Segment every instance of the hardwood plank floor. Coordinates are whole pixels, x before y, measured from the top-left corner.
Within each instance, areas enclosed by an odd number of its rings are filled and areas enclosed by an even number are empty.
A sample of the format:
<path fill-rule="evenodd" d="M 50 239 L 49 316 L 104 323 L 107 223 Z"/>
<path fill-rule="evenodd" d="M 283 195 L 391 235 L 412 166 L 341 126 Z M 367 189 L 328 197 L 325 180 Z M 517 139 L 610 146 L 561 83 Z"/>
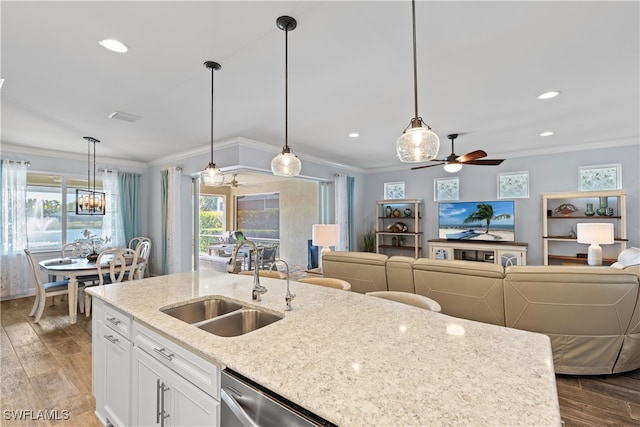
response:
<path fill-rule="evenodd" d="M 91 392 L 91 321 L 82 314 L 75 325 L 68 324 L 68 304 L 58 296 L 54 306 L 48 305 L 39 324 L 33 323 L 33 318 L 28 316 L 34 298 L 25 298 L 0 302 L 0 309 L 0 387 L 0 399 L 1 405 L 0 426 L 101 426 L 94 414 L 95 402 Z M 627 373 L 604 376 L 579 376 L 557 375 L 557 386 L 561 416 L 567 427 L 640 426 L 640 369 Z M 27 419 L 11 419 L 15 411 L 32 411 L 22 413 Z M 45 411 L 55 419 L 33 419 Z"/>

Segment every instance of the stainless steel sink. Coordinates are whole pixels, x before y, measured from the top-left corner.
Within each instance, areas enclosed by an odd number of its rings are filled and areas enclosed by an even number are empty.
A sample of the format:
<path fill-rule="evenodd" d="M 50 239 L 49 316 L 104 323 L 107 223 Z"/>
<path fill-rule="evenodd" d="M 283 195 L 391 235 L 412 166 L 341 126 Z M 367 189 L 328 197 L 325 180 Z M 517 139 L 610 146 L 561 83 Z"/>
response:
<path fill-rule="evenodd" d="M 216 318 L 208 322 L 202 324 L 198 326 L 199 328 L 216 335 L 224 337 L 233 337 L 245 334 L 271 324 L 282 319 L 282 317 L 265 311 L 247 308 L 243 308 L 242 310 L 233 312 Z"/>
<path fill-rule="evenodd" d="M 240 310 L 243 306 L 237 303 L 218 298 L 212 298 L 184 304 L 179 306 L 161 310 L 163 312 L 187 323 L 194 324 L 220 316 L 235 311 Z"/>

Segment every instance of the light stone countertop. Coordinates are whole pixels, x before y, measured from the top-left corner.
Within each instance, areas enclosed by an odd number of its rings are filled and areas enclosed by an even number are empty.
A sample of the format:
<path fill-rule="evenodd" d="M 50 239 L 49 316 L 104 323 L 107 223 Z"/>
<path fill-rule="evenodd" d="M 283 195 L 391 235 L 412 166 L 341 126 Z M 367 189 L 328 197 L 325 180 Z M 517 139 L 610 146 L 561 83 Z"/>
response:
<path fill-rule="evenodd" d="M 263 278 L 259 281 L 269 289 L 260 302 L 251 301 L 252 277 L 204 271 L 163 276 L 100 287 L 88 288 L 87 292 L 125 311 L 141 322 L 223 368 L 228 367 L 334 423 L 343 426 L 555 426 L 561 425 L 551 349 L 548 336 L 461 319 L 365 295 L 291 281 L 291 292 L 297 295 L 292 303 L 293 311 L 284 312 L 285 281 Z M 163 313 L 158 309 L 214 294 L 277 312 L 285 318 L 246 335 L 229 338 L 215 336 Z"/>

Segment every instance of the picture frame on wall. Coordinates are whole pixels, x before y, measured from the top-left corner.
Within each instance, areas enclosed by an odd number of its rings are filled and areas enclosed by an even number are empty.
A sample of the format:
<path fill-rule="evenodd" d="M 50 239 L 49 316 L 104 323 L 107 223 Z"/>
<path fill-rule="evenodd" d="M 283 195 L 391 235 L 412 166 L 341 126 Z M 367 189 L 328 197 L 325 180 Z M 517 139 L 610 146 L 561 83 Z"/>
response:
<path fill-rule="evenodd" d="M 434 179 L 434 201 L 459 200 L 459 177 L 455 177 L 443 178 L 438 178 Z"/>
<path fill-rule="evenodd" d="M 607 164 L 603 165 L 581 166 L 578 171 L 578 187 L 579 191 L 596 191 L 621 189 L 622 185 L 621 172 L 621 164 Z"/>
<path fill-rule="evenodd" d="M 529 198 L 529 175 L 528 171 L 520 171 L 516 172 L 500 173 L 497 175 L 498 187 L 498 199 Z"/>
<path fill-rule="evenodd" d="M 388 183 L 384 183 L 384 200 L 397 199 L 403 199 L 405 196 L 405 182 L 390 182 Z"/>

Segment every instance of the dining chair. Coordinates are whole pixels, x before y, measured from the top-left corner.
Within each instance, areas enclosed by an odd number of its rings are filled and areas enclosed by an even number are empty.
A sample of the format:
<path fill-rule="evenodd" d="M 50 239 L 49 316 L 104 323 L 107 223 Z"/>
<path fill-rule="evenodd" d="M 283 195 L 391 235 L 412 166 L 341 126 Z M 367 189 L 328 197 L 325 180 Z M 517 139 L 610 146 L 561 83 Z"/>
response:
<path fill-rule="evenodd" d="M 389 291 L 376 291 L 372 292 L 367 292 L 366 295 L 385 299 L 421 308 L 440 313 L 441 311 L 441 306 L 437 301 L 422 295 L 407 292 Z"/>
<path fill-rule="evenodd" d="M 127 247 L 130 249 L 134 249 L 135 250 L 140 243 L 145 241 L 149 241 L 150 243 L 150 239 L 147 237 L 141 236 L 137 236 L 139 237 L 135 237 L 130 240 Z"/>
<path fill-rule="evenodd" d="M 277 250 L 278 249 L 277 244 L 273 246 L 266 246 L 262 248 L 262 253 L 260 263 L 260 268 L 270 268 L 271 264 L 276 260 Z"/>
<path fill-rule="evenodd" d="M 338 289 L 346 291 L 351 291 L 351 284 L 344 280 L 335 278 L 315 277 L 304 277 L 297 280 L 299 282 L 311 284 Z"/>
<path fill-rule="evenodd" d="M 61 258 L 78 257 L 85 257 L 91 252 L 91 248 L 88 243 L 75 241 L 76 242 L 70 242 L 64 245 L 61 250 Z M 83 282 L 86 287 L 98 284 L 99 277 L 96 273 L 92 275 L 77 276 L 77 280 Z M 84 294 L 84 287 L 79 293 L 78 299 L 80 312 L 84 314 L 85 304 L 87 298 Z"/>
<path fill-rule="evenodd" d="M 113 248 L 105 250 L 100 253 L 96 262 L 99 277 L 98 286 L 126 281 L 128 277 L 133 277 L 135 270 L 135 251 L 128 248 Z M 91 310 L 91 297 L 85 293 L 85 299 L 84 303 L 86 316 L 89 317 Z"/>
<path fill-rule="evenodd" d="M 46 298 L 61 295 L 69 295 L 68 285 L 69 281 L 67 279 L 44 283 L 39 271 L 39 266 L 28 249 L 23 249 L 26 255 L 33 272 L 34 278 L 36 285 L 36 291 L 34 304 L 29 316 L 35 316 L 34 322 L 38 323 L 44 311 L 46 303 Z M 78 293 L 82 289 L 84 289 L 84 283 L 79 281 L 78 282 Z"/>
<path fill-rule="evenodd" d="M 151 247 L 151 241 L 148 239 L 140 241 L 136 246 L 135 249 L 134 265 L 135 265 L 135 274 L 127 279 L 129 280 L 143 279 L 145 275 L 150 255 Z"/>

